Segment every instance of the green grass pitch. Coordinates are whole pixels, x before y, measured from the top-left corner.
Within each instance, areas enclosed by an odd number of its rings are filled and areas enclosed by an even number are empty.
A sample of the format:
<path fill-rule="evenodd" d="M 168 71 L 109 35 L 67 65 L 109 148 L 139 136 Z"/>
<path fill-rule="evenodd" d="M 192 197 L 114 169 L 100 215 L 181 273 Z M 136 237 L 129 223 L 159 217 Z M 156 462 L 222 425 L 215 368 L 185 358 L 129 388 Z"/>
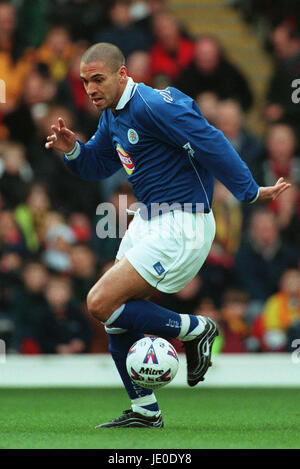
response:
<path fill-rule="evenodd" d="M 203 388 L 199 387 L 191 389 L 185 388 L 165 388 L 156 392 L 163 413 L 165 429 L 115 429 L 95 430 L 94 426 L 117 416 L 128 407 L 128 400 L 123 389 L 93 389 L 0 389 L 1 422 L 0 431 L 0 449 L 33 449 L 37 448 L 48 449 L 105 449 L 181 449 L 242 448 L 246 449 L 259 448 L 300 448 L 300 428 L 299 389 L 289 389 Z"/>

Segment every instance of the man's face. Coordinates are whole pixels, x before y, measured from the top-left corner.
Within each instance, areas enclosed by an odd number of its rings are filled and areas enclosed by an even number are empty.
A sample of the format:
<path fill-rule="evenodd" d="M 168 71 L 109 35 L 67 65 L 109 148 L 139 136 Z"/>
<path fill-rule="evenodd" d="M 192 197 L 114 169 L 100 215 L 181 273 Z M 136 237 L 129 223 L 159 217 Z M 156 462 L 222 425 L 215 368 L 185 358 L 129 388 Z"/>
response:
<path fill-rule="evenodd" d="M 251 223 L 250 229 L 251 231 L 252 237 L 255 241 L 259 245 L 263 248 L 273 247 L 278 240 L 278 230 L 276 222 L 274 216 L 270 213 L 258 213 L 253 216 Z"/>
<path fill-rule="evenodd" d="M 16 24 L 16 18 L 15 11 L 12 5 L 3 4 L 1 5 L 0 6 L 0 29 L 2 33 L 4 33 L 9 36 L 14 32 Z"/>
<path fill-rule="evenodd" d="M 113 71 L 110 65 L 103 61 L 98 61 L 86 64 L 82 62 L 80 68 L 80 76 L 83 82 L 86 91 L 93 104 L 101 111 L 108 108 L 114 110 L 125 88 L 127 80 L 127 74 L 125 66 L 120 67 L 117 71 Z"/>
<path fill-rule="evenodd" d="M 195 63 L 198 69 L 203 73 L 208 75 L 214 72 L 218 66 L 220 61 L 220 52 L 218 44 L 212 40 L 208 38 L 209 39 L 200 39 L 195 45 Z"/>

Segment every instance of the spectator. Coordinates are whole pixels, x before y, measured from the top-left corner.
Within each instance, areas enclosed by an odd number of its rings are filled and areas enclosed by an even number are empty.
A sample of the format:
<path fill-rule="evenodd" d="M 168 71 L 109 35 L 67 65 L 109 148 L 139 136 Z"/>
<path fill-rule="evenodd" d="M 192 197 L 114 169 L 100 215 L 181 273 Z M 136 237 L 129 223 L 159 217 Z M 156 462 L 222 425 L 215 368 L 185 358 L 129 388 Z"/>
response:
<path fill-rule="evenodd" d="M 4 208 L 5 204 L 5 201 L 2 193 L 1 192 L 0 190 L 0 211 Z"/>
<path fill-rule="evenodd" d="M 216 221 L 216 234 L 214 242 L 215 256 L 212 252 L 212 256 L 217 262 L 217 257 L 221 263 L 225 266 L 233 266 L 233 257 L 237 250 L 240 242 L 242 223 L 242 213 L 240 204 L 232 195 L 224 185 L 220 182 L 216 180 L 213 204 L 213 209 Z"/>
<path fill-rule="evenodd" d="M 278 226 L 274 214 L 266 209 L 258 209 L 253 212 L 250 220 L 249 235 L 242 243 L 235 257 L 235 269 L 237 280 L 240 284 L 242 288 L 246 290 L 252 300 L 259 300 L 263 303 L 270 296 L 276 292 L 281 274 L 288 268 L 296 266 L 299 261 L 299 254 L 296 250 L 282 242 L 280 238 Z"/>
<path fill-rule="evenodd" d="M 194 45 L 193 41 L 187 38 L 182 35 L 176 19 L 171 13 L 165 12 L 158 12 L 153 19 L 153 28 L 155 40 L 150 52 L 151 60 L 151 69 L 154 76 L 161 75 L 165 75 L 170 81 L 175 82 L 180 74 L 188 67 L 192 60 L 194 53 Z"/>
<path fill-rule="evenodd" d="M 48 111 L 49 104 L 54 100 L 57 94 L 57 84 L 51 79 L 47 65 L 39 63 L 35 65 L 28 74 L 25 80 L 25 84 L 23 93 L 18 104 L 14 110 L 5 116 L 4 122 L 9 131 L 11 138 L 20 142 L 27 146 L 34 142 L 38 135 L 38 128 L 42 119 L 44 118 Z"/>
<path fill-rule="evenodd" d="M 151 86 L 152 80 L 152 69 L 150 59 L 150 55 L 145 51 L 141 51 L 137 50 L 131 54 L 128 58 L 127 63 L 128 76 L 129 76 L 137 83 L 141 82 L 147 85 Z"/>
<path fill-rule="evenodd" d="M 278 123 L 272 125 L 269 129 L 267 134 L 265 146 L 265 155 L 264 160 L 257 173 L 256 178 L 259 184 L 263 186 L 274 183 L 281 177 L 291 180 L 295 183 L 300 184 L 300 159 L 295 155 L 297 141 L 293 128 L 286 124 Z"/>
<path fill-rule="evenodd" d="M 39 336 L 39 343 L 43 353 L 74 354 L 85 352 L 89 344 L 90 338 L 90 330 L 88 322 L 84 315 L 72 301 L 72 294 L 71 285 L 69 279 L 58 276 L 52 276 L 48 282 L 45 291 L 45 297 L 47 301 L 47 306 L 40 317 Z"/>
<path fill-rule="evenodd" d="M 268 122 L 277 122 L 283 119 L 296 127 L 300 120 L 299 104 L 292 101 L 292 94 L 294 90 L 292 86 L 293 80 L 299 76 L 300 70 L 300 34 L 299 29 L 286 22 L 274 28 L 272 32 L 271 39 L 273 45 L 275 58 L 275 68 L 268 87 L 267 96 L 267 105 L 265 109 L 265 117 Z"/>
<path fill-rule="evenodd" d="M 253 328 L 253 334 L 258 341 L 260 350 L 266 352 L 283 351 L 287 350 L 291 351 L 291 343 L 288 338 L 292 339 L 293 332 L 297 327 L 299 331 L 300 315 L 300 273 L 298 269 L 288 269 L 281 275 L 278 292 L 268 298 L 265 304 L 261 316 L 255 322 Z"/>
<path fill-rule="evenodd" d="M 245 117 L 242 109 L 239 103 L 233 100 L 226 100 L 220 102 L 217 106 L 215 124 L 224 134 L 234 147 L 241 157 L 246 163 L 252 172 L 254 172 L 262 155 L 263 145 L 259 138 L 247 130 L 244 120 Z"/>
<path fill-rule="evenodd" d="M 40 119 L 36 120 L 37 130 L 37 136 L 31 145 L 28 146 L 28 158 L 32 165 L 37 179 L 49 185 L 49 188 L 53 202 L 56 202 L 58 195 L 61 191 L 61 182 L 60 182 L 63 165 L 60 154 L 53 152 L 47 153 L 44 148 L 45 137 L 50 120 L 58 115 L 64 118 L 69 123 L 76 126 L 75 119 L 68 108 L 54 104 L 50 104 L 45 107 Z"/>
<path fill-rule="evenodd" d="M 28 185 L 33 179 L 34 174 L 30 165 L 26 159 L 25 148 L 21 145 L 11 141 L 4 146 L 3 156 L 0 159 L 0 189 L 5 199 L 7 208 L 13 208 L 24 200 L 25 195 Z"/>
<path fill-rule="evenodd" d="M 39 329 L 38 331 L 39 319 L 45 309 L 46 303 L 43 292 L 47 282 L 48 276 L 47 270 L 43 264 L 36 260 L 32 260 L 25 263 L 22 270 L 22 285 L 16 292 L 12 307 L 15 326 L 12 341 L 11 348 L 16 352 L 24 354 L 31 354 L 40 353 L 41 351 L 38 341 Z"/>
<path fill-rule="evenodd" d="M 203 296 L 203 286 L 201 276 L 197 275 L 180 291 L 176 293 L 171 295 L 163 294 L 158 293 L 155 298 L 155 302 L 166 308 L 171 309 L 181 314 L 192 314 L 196 308 L 200 301 Z"/>
<path fill-rule="evenodd" d="M 71 95 L 71 100 L 75 109 L 75 111 L 80 112 L 85 111 L 88 105 L 88 97 L 84 89 L 80 75 L 80 66 L 81 58 L 89 43 L 81 42 L 76 44 L 74 56 L 68 68 L 68 71 L 65 80 L 65 87 L 63 88 L 69 87 Z"/>
<path fill-rule="evenodd" d="M 19 253 L 18 253 L 13 250 L 5 250 L 0 256 L 0 339 L 5 341 L 8 353 L 11 351 L 12 342 L 12 337 L 14 332 L 15 324 L 13 310 L 13 303 L 16 289 L 20 286 L 20 273 L 22 262 L 22 258 Z"/>
<path fill-rule="evenodd" d="M 294 23 L 299 23 L 300 11 L 300 6 L 298 0 L 276 0 L 275 2 L 271 0 L 250 0 L 246 1 L 242 0 L 234 0 L 234 5 L 240 8 L 246 20 L 252 22 L 257 22 L 259 25 L 263 21 L 266 26 L 265 28 L 268 32 L 269 27 L 285 20 L 293 20 Z"/>
<path fill-rule="evenodd" d="M 52 24 L 61 24 L 67 20 L 73 42 L 84 39 L 91 42 L 97 29 L 104 21 L 104 2 L 96 0 L 64 0 L 64 3 L 59 0 L 51 0 L 48 5 L 50 10 L 49 15 Z"/>
<path fill-rule="evenodd" d="M 202 277 L 207 295 L 211 297 L 215 304 L 219 307 L 221 306 L 220 299 L 226 289 L 235 284 L 234 271 L 234 257 L 239 245 L 242 227 L 242 212 L 240 204 L 225 187 L 222 183 L 216 180 L 213 202 L 213 209 L 216 222 L 216 233 L 214 241 L 206 262 L 202 268 Z"/>
<path fill-rule="evenodd" d="M 17 23 L 15 7 L 8 1 L 0 2 L 0 61 L 1 79 L 6 83 L 6 103 L 1 105 L 0 115 L 4 115 L 8 112 L 13 110 L 17 103 L 24 89 L 24 80 L 28 72 L 29 72 L 32 61 L 32 56 L 30 51 L 25 50 L 23 43 L 18 40 L 16 32 Z"/>
<path fill-rule="evenodd" d="M 44 42 L 35 53 L 36 62 L 44 63 L 49 67 L 50 75 L 55 82 L 60 82 L 66 77 L 70 64 L 74 56 L 75 51 L 75 47 L 71 40 L 71 37 L 67 27 L 63 25 L 54 25 L 49 28 Z"/>
<path fill-rule="evenodd" d="M 199 303 L 196 308 L 194 312 L 194 314 L 199 315 L 201 315 L 212 318 L 214 321 L 219 322 L 220 318 L 220 314 L 218 308 L 217 310 L 216 306 L 210 297 L 204 296 Z"/>
<path fill-rule="evenodd" d="M 73 296 L 77 303 L 83 311 L 87 312 L 86 305 L 86 296 L 88 292 L 97 280 L 97 269 L 96 271 L 97 264 L 95 256 L 90 247 L 82 243 L 76 243 L 71 248 L 71 268 L 72 282 L 74 294 Z"/>
<path fill-rule="evenodd" d="M 213 300 L 209 297 L 204 297 L 199 304 L 194 312 L 197 315 L 206 316 L 211 318 L 219 324 L 220 318 L 220 313 L 215 304 Z M 219 327 L 219 334 L 216 338 L 213 345 L 212 354 L 216 354 L 221 352 L 223 344 L 222 330 Z M 181 352 L 184 351 L 182 346 Z"/>
<path fill-rule="evenodd" d="M 47 189 L 45 185 L 35 181 L 29 188 L 26 198 L 24 203 L 20 203 L 15 210 L 15 217 L 18 224 L 19 225 L 25 239 L 27 250 L 32 253 L 36 253 L 40 250 L 43 239 L 43 233 L 47 214 L 51 208 L 51 203 Z"/>
<path fill-rule="evenodd" d="M 71 269 L 71 262 L 70 255 L 71 247 L 75 241 L 75 236 L 71 228 L 67 225 L 63 223 L 58 223 L 51 226 L 47 231 L 45 237 L 46 244 L 45 246 L 45 250 L 43 253 L 43 260 L 48 268 L 56 272 L 69 273 Z"/>
<path fill-rule="evenodd" d="M 65 219 L 62 213 L 59 212 L 54 210 L 48 210 L 45 215 L 42 226 L 40 231 L 41 237 L 40 236 L 41 242 L 41 243 L 44 247 L 46 244 L 46 240 L 45 238 L 47 233 L 50 229 L 56 225 L 61 224 L 65 224 Z"/>
<path fill-rule="evenodd" d="M 40 46 L 45 37 L 48 25 L 48 18 L 49 8 L 53 1 L 37 0 L 23 0 L 22 2 L 18 2 L 18 31 L 20 38 L 20 43 L 23 43 L 27 46 L 33 47 L 35 48 Z M 60 4 L 59 11 L 62 5 Z"/>
<path fill-rule="evenodd" d="M 153 20 L 154 16 L 158 13 L 166 10 L 167 0 L 147 0 L 143 3 L 146 8 L 140 18 L 135 18 L 135 24 L 139 27 L 146 32 L 150 40 L 151 46 L 155 40 L 153 29 Z"/>
<path fill-rule="evenodd" d="M 222 353 L 243 353 L 247 352 L 247 339 L 249 332 L 249 327 L 246 320 L 248 303 L 248 296 L 244 291 L 231 289 L 226 291 L 222 301 L 222 306 L 220 310 L 220 317 L 219 324 L 223 338 Z"/>
<path fill-rule="evenodd" d="M 100 265 L 115 260 L 115 253 L 117 252 L 121 239 L 124 235 L 126 229 L 132 218 L 132 214 L 126 212 L 136 201 L 131 189 L 126 180 L 124 183 L 119 185 L 111 195 L 108 201 L 114 209 L 108 212 L 105 210 L 100 211 L 95 221 L 96 225 L 94 229 L 94 236 L 92 242 L 92 246 L 97 257 L 97 259 Z M 124 226 L 122 227 L 119 220 L 124 220 Z M 109 229 L 112 228 L 112 233 Z"/>
<path fill-rule="evenodd" d="M 110 25 L 96 33 L 94 38 L 94 42 L 106 42 L 113 43 L 121 49 L 125 57 L 126 58 L 138 48 L 140 50 L 149 50 L 151 43 L 151 39 L 147 33 L 138 26 L 134 24 L 130 11 L 130 2 L 127 0 L 113 0 L 109 8 L 109 15 Z"/>
<path fill-rule="evenodd" d="M 68 224 L 72 230 L 75 236 L 77 242 L 86 243 L 90 242 L 91 241 L 92 233 L 92 229 L 91 224 L 88 218 L 85 214 L 76 212 L 75 212 L 70 215 L 70 216 L 68 220 Z"/>
<path fill-rule="evenodd" d="M 91 331 L 91 340 L 88 349 L 89 353 L 95 353 L 108 352 L 108 341 L 104 326 L 100 324 L 90 315 L 88 313 L 86 305 L 86 296 L 90 289 L 97 281 L 100 275 L 97 271 L 98 264 L 95 255 L 89 246 L 81 243 L 78 243 L 73 246 L 71 250 L 72 270 L 71 269 L 73 291 L 74 293 L 73 297 L 74 299 L 80 307 L 82 312 L 86 315 L 90 325 Z M 105 265 L 102 270 L 104 273 Z"/>
<path fill-rule="evenodd" d="M 216 126 L 218 108 L 219 100 L 215 93 L 209 91 L 205 91 L 197 95 L 196 99 L 195 99 L 203 115 L 209 123 L 215 126 Z"/>
<path fill-rule="evenodd" d="M 292 184 L 287 194 L 282 194 L 280 200 L 272 202 L 269 207 L 272 212 L 275 213 L 278 225 L 282 239 L 288 244 L 295 247 L 300 251 L 300 239 L 299 235 L 300 231 L 300 193 L 299 186 Z"/>
<path fill-rule="evenodd" d="M 245 77 L 238 69 L 238 68 L 227 60 L 216 38 L 212 36 L 200 36 L 195 43 L 195 50 L 194 59 L 186 70 L 181 73 L 175 84 L 175 86 L 185 93 L 195 98 L 201 93 L 205 91 L 213 92 L 220 99 L 233 99 L 239 102 L 244 110 L 248 110 L 251 106 L 253 101 L 252 93 Z"/>
<path fill-rule="evenodd" d="M 21 231 L 16 221 L 14 214 L 11 210 L 3 209 L 5 210 L 0 211 L 0 252 L 14 252 L 18 254 L 22 257 L 25 257 L 27 253 L 26 245 Z"/>
<path fill-rule="evenodd" d="M 51 151 L 45 149 L 45 141 L 51 123 L 57 121 L 58 117 L 62 118 L 70 125 L 76 126 L 76 122 L 73 115 L 69 109 L 63 106 L 55 105 L 50 105 L 46 115 L 39 123 L 38 132 L 39 138 L 33 144 L 28 147 L 28 158 L 31 162 L 36 178 L 40 181 L 47 184 L 49 188 L 49 194 L 51 198 L 54 209 L 58 210 L 66 216 L 73 211 L 78 211 L 86 213 L 92 217 L 95 213 L 96 208 L 99 202 L 99 184 L 97 181 L 93 182 L 86 182 L 65 170 L 61 152 Z M 83 141 L 87 138 L 79 132 L 77 132 L 78 137 Z"/>
<path fill-rule="evenodd" d="M 80 75 L 80 66 L 81 58 L 88 45 L 86 42 L 82 41 L 76 44 L 74 56 L 71 62 L 65 79 L 60 84 L 58 88 L 57 101 L 64 106 L 73 111 L 80 128 L 89 138 L 93 134 L 98 125 L 99 115 L 97 108 L 92 104 L 85 91 Z"/>

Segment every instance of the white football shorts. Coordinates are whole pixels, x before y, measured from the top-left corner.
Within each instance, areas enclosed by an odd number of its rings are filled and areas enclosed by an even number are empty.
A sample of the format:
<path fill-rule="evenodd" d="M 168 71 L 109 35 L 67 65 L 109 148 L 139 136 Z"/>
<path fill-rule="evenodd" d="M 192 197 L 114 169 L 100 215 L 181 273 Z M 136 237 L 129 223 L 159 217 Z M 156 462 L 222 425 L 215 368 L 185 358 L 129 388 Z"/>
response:
<path fill-rule="evenodd" d="M 144 220 L 137 211 L 121 242 L 116 258 L 120 260 L 124 255 L 139 274 L 152 286 L 165 293 L 174 293 L 179 291 L 198 273 L 209 253 L 215 234 L 215 222 L 213 213 L 194 213 L 178 210 L 174 210 L 148 220 Z"/>

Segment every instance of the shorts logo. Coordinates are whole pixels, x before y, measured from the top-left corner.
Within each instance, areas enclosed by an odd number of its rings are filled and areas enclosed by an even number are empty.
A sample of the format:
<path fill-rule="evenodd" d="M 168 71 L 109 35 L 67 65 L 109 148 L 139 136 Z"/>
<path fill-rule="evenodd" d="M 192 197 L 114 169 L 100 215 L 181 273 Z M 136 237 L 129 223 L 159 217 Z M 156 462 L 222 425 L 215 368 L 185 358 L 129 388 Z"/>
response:
<path fill-rule="evenodd" d="M 137 144 L 139 140 L 139 136 L 137 132 L 133 129 L 132 128 L 128 130 L 128 139 L 131 144 Z"/>
<path fill-rule="evenodd" d="M 134 164 L 129 154 L 122 148 L 120 144 L 118 144 L 116 148 L 117 152 L 122 163 L 124 167 L 124 168 L 128 175 L 131 175 L 135 168 Z"/>
<path fill-rule="evenodd" d="M 157 262 L 157 263 L 153 265 L 153 267 L 157 273 L 158 275 L 162 275 L 165 271 L 165 270 L 160 262 Z"/>

